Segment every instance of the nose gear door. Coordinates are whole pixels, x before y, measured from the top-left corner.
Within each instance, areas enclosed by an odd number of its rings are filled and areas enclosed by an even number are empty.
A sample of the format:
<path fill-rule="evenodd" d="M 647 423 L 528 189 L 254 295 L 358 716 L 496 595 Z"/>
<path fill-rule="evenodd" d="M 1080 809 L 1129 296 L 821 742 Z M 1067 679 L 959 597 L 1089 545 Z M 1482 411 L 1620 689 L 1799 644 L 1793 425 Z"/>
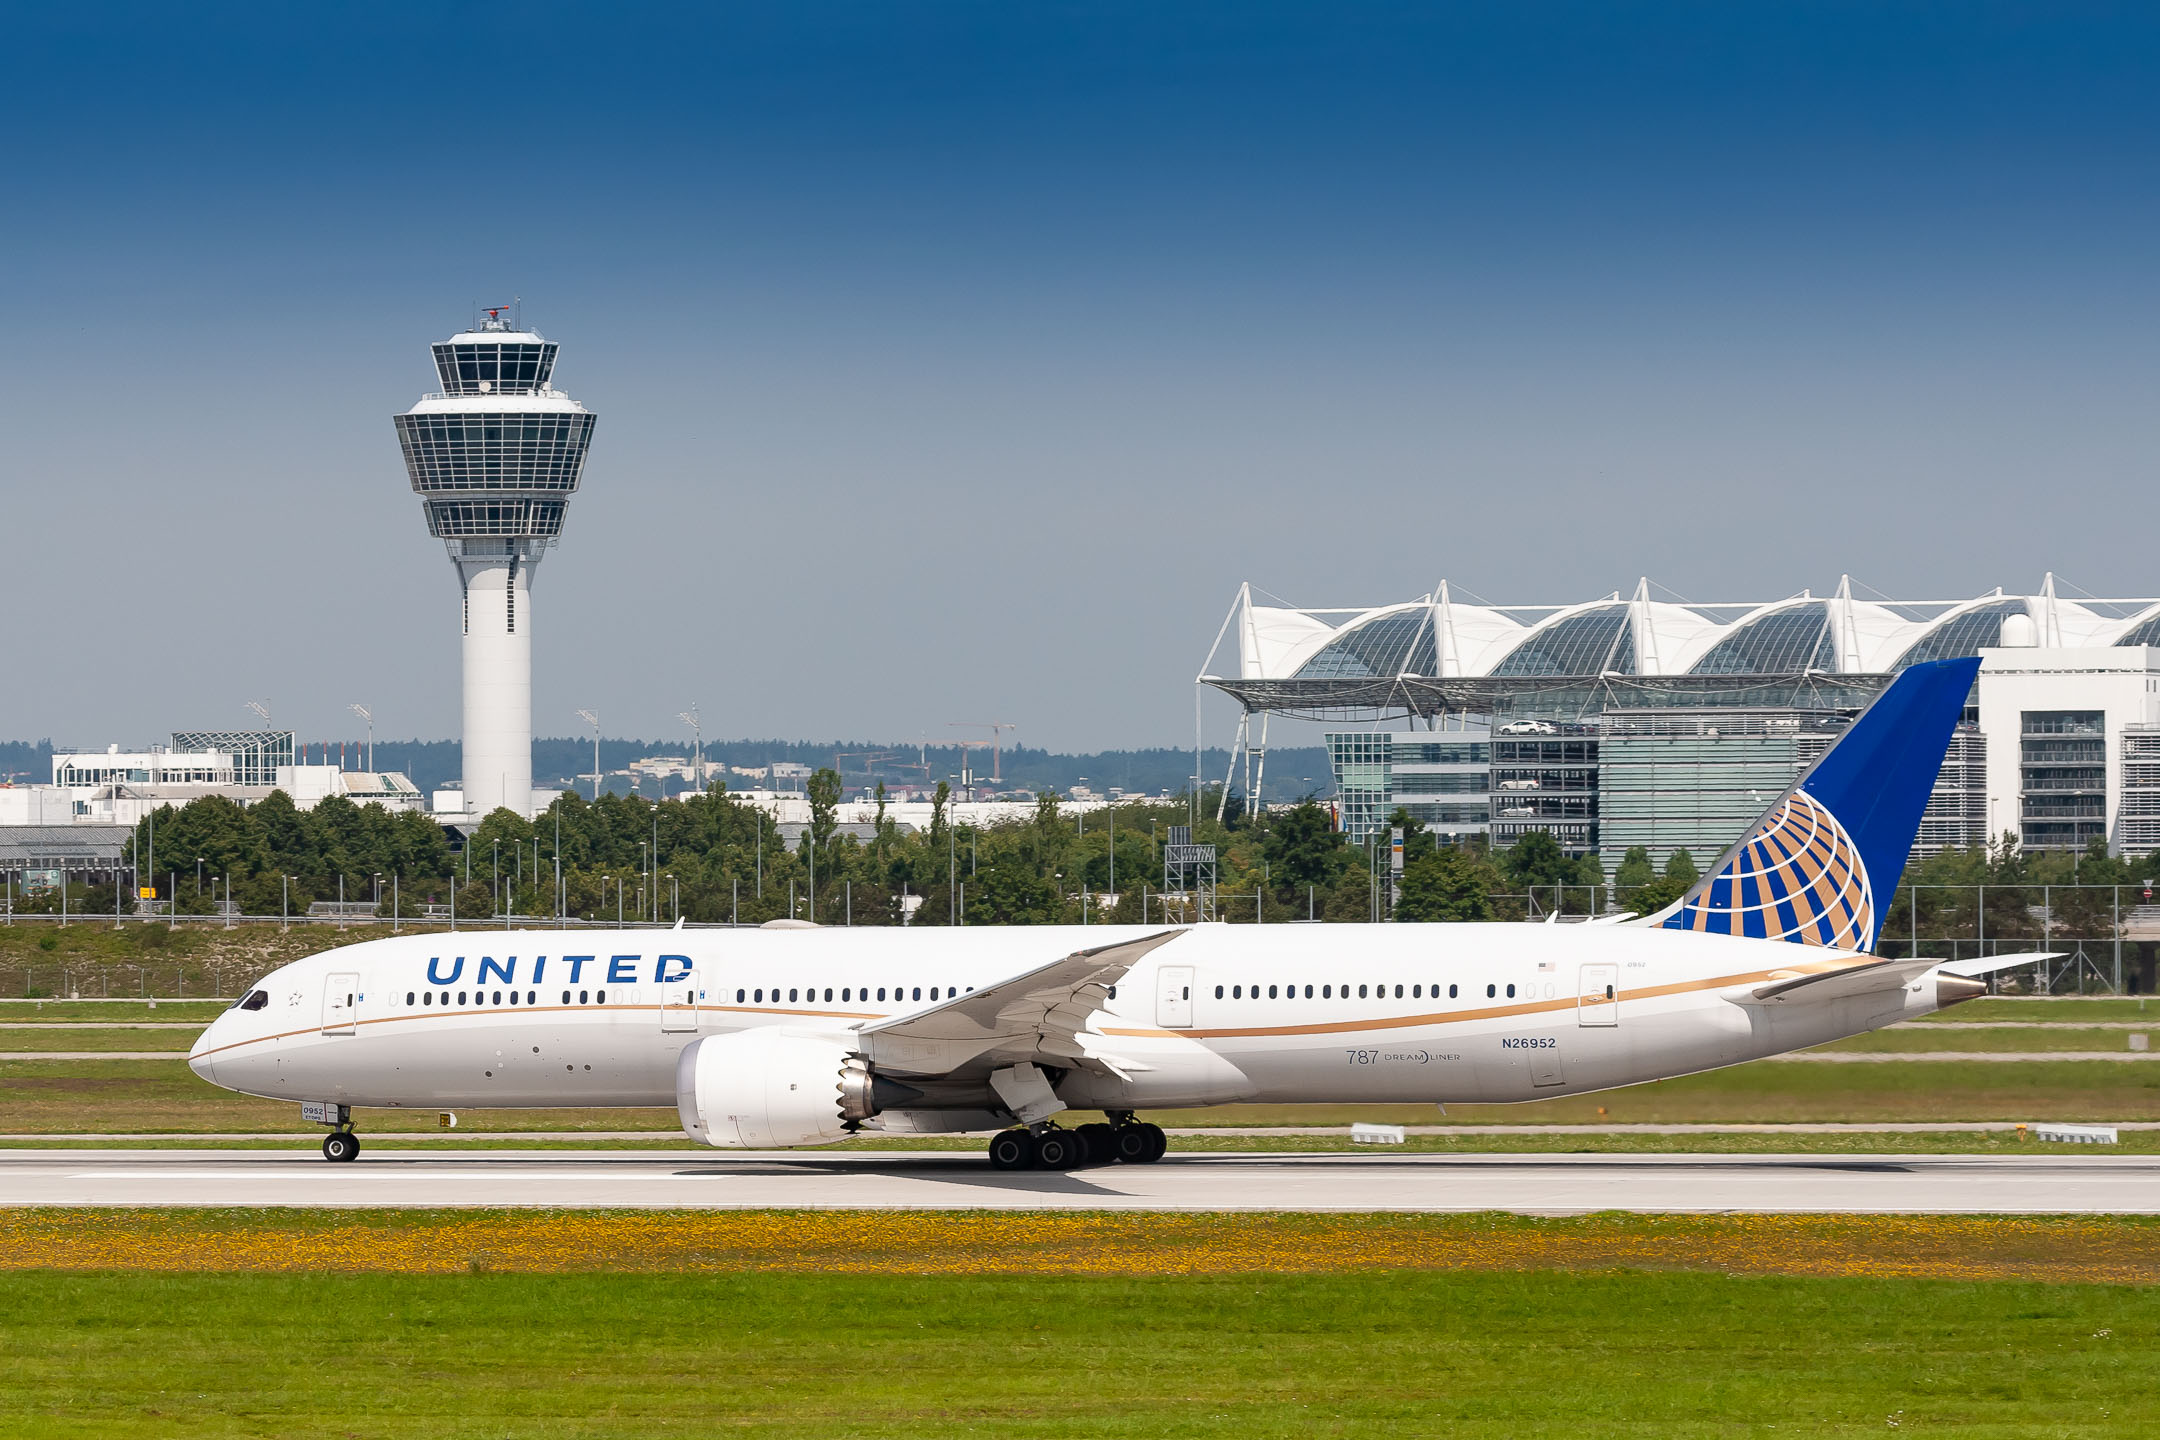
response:
<path fill-rule="evenodd" d="M 330 974 L 326 979 L 323 1003 L 321 1033 L 325 1035 L 350 1035 L 355 1033 L 354 1028 L 359 977 L 357 973 Z"/>
<path fill-rule="evenodd" d="M 1194 967 L 1164 967 L 1158 970 L 1157 1024 L 1166 1028 L 1189 1028 L 1194 1024 L 1192 992 L 1195 972 Z"/>

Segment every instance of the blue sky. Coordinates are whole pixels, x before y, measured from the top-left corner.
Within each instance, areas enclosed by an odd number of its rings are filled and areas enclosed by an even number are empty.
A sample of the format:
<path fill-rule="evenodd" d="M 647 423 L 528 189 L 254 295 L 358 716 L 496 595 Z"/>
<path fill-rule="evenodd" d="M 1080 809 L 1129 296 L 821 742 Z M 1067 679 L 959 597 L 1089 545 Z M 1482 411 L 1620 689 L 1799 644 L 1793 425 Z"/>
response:
<path fill-rule="evenodd" d="M 2155 380 L 2156 21 L 2130 5 L 802 4 L 775 5 L 97 6 L 12 14 L 0 85 L 10 155 L 0 236 L 0 413 L 9 536 L 0 599 L 52 682 L 0 686 L 0 734 L 92 744 L 245 721 L 249 697 L 311 736 L 351 730 L 347 701 L 371 702 L 386 734 L 457 733 L 456 585 L 405 483 L 388 417 L 432 384 L 424 346 L 511 294 L 564 350 L 560 379 L 602 417 L 584 491 L 536 584 L 536 728 L 566 734 L 594 706 L 612 733 L 664 734 L 693 699 L 714 734 L 909 737 L 967 719 L 1017 720 L 1025 743 L 1084 749 L 1188 740 L 1192 673 L 1241 579 L 1305 604 L 1373 604 L 1420 594 L 1442 575 L 1498 601 L 1581 599 L 1648 575 L 1689 599 L 1758 599 L 1853 575 L 1893 595 L 1949 597 L 2056 572 L 2097 594 L 2160 593 L 2149 555 Z"/>

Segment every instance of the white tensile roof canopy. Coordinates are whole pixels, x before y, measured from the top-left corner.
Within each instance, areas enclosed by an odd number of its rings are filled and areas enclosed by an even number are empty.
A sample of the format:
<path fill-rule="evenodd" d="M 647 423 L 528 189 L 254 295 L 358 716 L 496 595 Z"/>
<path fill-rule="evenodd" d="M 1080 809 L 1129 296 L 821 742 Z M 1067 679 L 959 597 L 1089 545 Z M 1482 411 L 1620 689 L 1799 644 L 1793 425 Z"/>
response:
<path fill-rule="evenodd" d="M 2061 596 L 2050 574 L 2036 595 L 1991 592 L 1959 602 L 1861 599 L 1846 576 L 1827 597 L 1806 592 L 1771 601 L 1702 603 L 1652 598 L 1650 582 L 1577 604 L 1515 606 L 1459 598 L 1447 582 L 1413 601 L 1366 609 L 1324 609 L 1261 602 L 1250 584 L 1241 587 L 1198 679 L 1238 698 L 1246 709 L 1338 718 L 1396 713 L 1490 712 L 1549 691 L 1558 709 L 1581 708 L 1595 690 L 1605 705 L 1696 703 L 1792 703 L 1836 706 L 1862 703 L 1896 671 L 1915 662 L 1969 655 L 2003 644 L 2067 648 L 2160 644 L 2160 600 Z"/>

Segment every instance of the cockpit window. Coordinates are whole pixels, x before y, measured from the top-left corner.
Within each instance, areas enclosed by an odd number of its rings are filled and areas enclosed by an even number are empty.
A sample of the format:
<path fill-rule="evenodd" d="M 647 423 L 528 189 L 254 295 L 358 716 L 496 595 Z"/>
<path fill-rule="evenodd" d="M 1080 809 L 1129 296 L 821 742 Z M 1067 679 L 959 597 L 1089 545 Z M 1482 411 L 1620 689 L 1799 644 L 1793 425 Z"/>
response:
<path fill-rule="evenodd" d="M 249 1011 L 258 1011 L 264 1008 L 268 1002 L 267 991 L 257 989 L 249 992 L 230 1007 Z"/>

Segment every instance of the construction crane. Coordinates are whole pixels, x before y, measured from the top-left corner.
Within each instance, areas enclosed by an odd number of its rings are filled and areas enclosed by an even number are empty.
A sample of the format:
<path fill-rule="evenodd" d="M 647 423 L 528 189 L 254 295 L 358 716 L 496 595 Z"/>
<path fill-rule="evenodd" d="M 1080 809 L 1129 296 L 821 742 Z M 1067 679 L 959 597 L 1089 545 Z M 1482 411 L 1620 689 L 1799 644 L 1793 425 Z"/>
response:
<path fill-rule="evenodd" d="M 864 763 L 858 770 L 866 780 L 875 778 L 880 766 L 894 761 L 901 752 L 884 750 L 858 752 L 834 752 L 834 768 L 845 780 L 850 768 L 844 763 L 849 759 L 861 759 Z"/>
<path fill-rule="evenodd" d="M 980 748 L 986 744 L 993 750 L 993 783 L 1001 786 L 1001 735 L 1003 731 L 1017 729 L 1014 722 L 949 722 L 949 728 L 981 728 L 990 731 L 991 739 L 987 742 L 962 742 L 963 753 L 967 748 Z"/>

